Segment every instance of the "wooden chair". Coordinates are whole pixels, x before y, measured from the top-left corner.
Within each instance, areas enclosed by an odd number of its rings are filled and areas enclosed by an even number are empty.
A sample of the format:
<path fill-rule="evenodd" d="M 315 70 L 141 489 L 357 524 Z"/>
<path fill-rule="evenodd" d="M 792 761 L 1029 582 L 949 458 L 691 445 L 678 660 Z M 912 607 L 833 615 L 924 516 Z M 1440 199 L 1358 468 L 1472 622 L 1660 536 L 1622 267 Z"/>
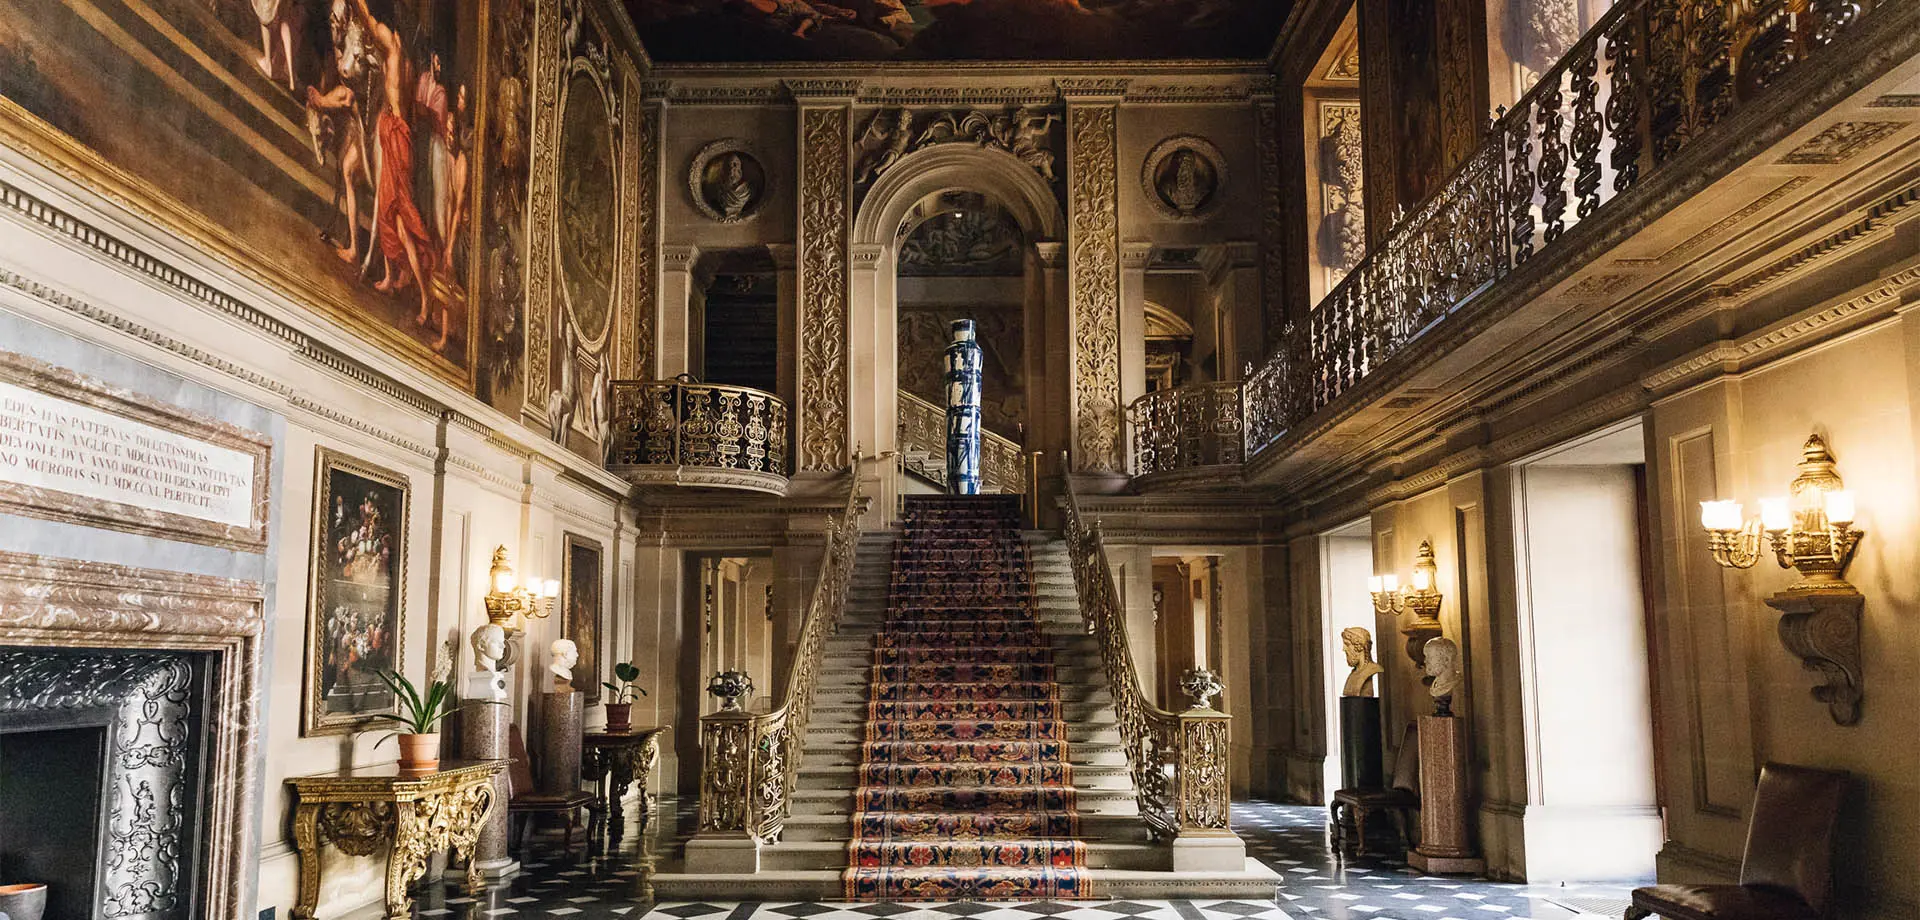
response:
<path fill-rule="evenodd" d="M 1634 890 L 1625 920 L 1640 920 L 1654 914 L 1669 920 L 1824 920 L 1828 915 L 1831 887 L 1832 849 L 1840 808 L 1850 778 L 1847 773 L 1771 763 L 1763 767 L 1755 794 L 1738 885 L 1658 885 Z"/>
<path fill-rule="evenodd" d="M 593 793 L 579 789 L 555 794 L 536 794 L 531 766 L 519 726 L 514 724 L 510 726 L 509 749 L 509 822 L 519 821 L 519 832 L 516 838 L 513 828 L 509 826 L 509 840 L 519 840 L 518 849 L 524 853 L 531 831 L 533 818 L 538 815 L 564 814 L 566 828 L 563 846 L 565 851 L 570 852 L 575 831 L 579 824 L 580 811 L 596 799 Z M 587 841 L 586 835 L 582 835 L 582 843 Z"/>
<path fill-rule="evenodd" d="M 1407 849 L 1412 849 L 1410 811 L 1419 806 L 1418 785 L 1418 744 L 1416 727 L 1409 723 L 1403 732 L 1400 746 L 1396 752 L 1390 786 L 1385 789 L 1343 789 L 1335 792 L 1330 808 L 1332 844 L 1337 854 L 1345 841 L 1355 855 L 1365 854 L 1367 846 L 1367 823 L 1370 813 L 1380 811 L 1392 812 L 1402 841 Z M 1353 840 L 1346 839 L 1346 819 L 1351 819 L 1354 826 Z"/>

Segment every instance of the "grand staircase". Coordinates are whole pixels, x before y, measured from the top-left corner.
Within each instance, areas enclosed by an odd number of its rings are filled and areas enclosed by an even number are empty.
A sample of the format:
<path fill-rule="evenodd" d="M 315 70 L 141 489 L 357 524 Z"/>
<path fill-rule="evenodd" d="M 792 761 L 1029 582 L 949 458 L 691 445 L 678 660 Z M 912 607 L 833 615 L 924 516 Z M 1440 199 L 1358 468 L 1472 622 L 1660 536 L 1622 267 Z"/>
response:
<path fill-rule="evenodd" d="M 781 837 L 761 850 L 757 873 L 685 874 L 667 866 L 652 881 L 661 899 L 865 899 L 1269 897 L 1278 878 L 1250 858 L 1242 872 L 1174 872 L 1171 847 L 1151 841 L 1139 809 L 1098 647 L 1083 621 L 1066 542 L 1051 533 L 1002 531 L 1024 547 L 1032 590 L 1029 641 L 1045 654 L 1011 664 L 1051 663 L 1053 709 L 1066 739 L 1055 805 L 1071 802 L 1071 808 L 1039 808 L 1028 814 L 1072 814 L 1071 822 L 1041 816 L 1030 826 L 1071 834 L 1010 834 L 1015 840 L 1053 839 L 1070 843 L 1072 884 L 1063 875 L 1031 887 L 997 885 L 985 875 L 947 872 L 963 847 L 937 840 L 895 841 L 900 859 L 890 874 L 850 865 L 851 853 L 888 858 L 873 836 L 856 841 L 856 826 L 915 826 L 955 844 L 955 823 L 982 809 L 939 806 L 923 799 L 907 810 L 861 809 L 863 780 L 881 778 L 868 743 L 876 688 L 887 694 L 898 672 L 884 672 L 876 682 L 876 646 L 902 648 L 902 633 L 925 633 L 926 621 L 951 618 L 924 610 L 889 609 L 895 586 L 895 564 L 916 506 L 955 499 L 910 496 L 908 528 L 861 534 L 839 633 L 826 641 L 801 762 Z M 991 496 L 962 500 L 986 503 L 1018 500 Z M 926 694 L 943 681 L 918 681 Z M 1018 716 L 1031 723 L 1038 720 L 1034 708 Z M 1008 873 L 1043 879 L 1047 873 Z M 962 805 L 965 797 L 948 797 L 947 803 Z M 992 849 L 975 846 L 976 857 Z M 879 714 L 901 714 L 898 706 Z"/>

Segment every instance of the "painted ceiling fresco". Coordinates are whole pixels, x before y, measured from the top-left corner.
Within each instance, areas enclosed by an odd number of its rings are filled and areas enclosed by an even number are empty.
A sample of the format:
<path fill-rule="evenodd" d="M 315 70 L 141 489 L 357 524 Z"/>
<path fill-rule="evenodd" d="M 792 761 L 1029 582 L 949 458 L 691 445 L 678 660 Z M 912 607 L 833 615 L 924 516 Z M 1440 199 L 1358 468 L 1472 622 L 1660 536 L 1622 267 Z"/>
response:
<path fill-rule="evenodd" d="M 770 62 L 774 61 L 1255 59 L 1267 56 L 1290 4 L 1285 0 L 625 0 L 652 58 L 664 62 Z"/>

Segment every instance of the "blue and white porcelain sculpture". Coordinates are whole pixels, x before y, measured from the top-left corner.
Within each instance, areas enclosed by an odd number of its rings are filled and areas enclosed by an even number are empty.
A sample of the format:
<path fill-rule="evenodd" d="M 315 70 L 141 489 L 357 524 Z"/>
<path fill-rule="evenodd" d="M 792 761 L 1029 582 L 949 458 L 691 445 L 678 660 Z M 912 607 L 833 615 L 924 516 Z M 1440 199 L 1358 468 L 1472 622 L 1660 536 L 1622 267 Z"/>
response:
<path fill-rule="evenodd" d="M 980 463 L 981 445 L 982 351 L 976 340 L 974 321 L 962 319 L 952 322 L 952 342 L 946 351 L 947 435 L 947 477 L 950 494 L 977 495 L 981 489 Z"/>

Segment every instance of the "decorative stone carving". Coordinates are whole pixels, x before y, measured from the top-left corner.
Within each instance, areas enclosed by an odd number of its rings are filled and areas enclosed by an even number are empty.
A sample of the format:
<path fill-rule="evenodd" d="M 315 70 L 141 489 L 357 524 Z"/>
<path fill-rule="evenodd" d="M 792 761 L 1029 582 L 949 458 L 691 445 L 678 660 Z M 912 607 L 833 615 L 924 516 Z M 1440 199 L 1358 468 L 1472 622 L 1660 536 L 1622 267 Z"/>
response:
<path fill-rule="evenodd" d="M 849 384 L 847 367 L 849 204 L 847 200 L 850 110 L 838 107 L 809 107 L 801 112 L 799 279 L 802 328 L 806 329 L 801 357 L 799 468 L 808 471 L 834 471 L 846 466 Z"/>
<path fill-rule="evenodd" d="M 1367 239 L 1364 199 L 1362 123 L 1360 105 L 1356 102 L 1323 101 L 1320 105 L 1319 175 L 1321 188 L 1322 212 L 1318 237 L 1320 261 L 1328 273 L 1327 288 L 1335 287 L 1366 255 Z"/>
<path fill-rule="evenodd" d="M 658 280 L 660 157 L 663 112 L 658 106 L 642 108 L 633 174 L 637 186 L 632 307 L 636 314 L 632 374 L 639 379 L 655 378 L 655 319 L 657 312 L 657 284 Z"/>
<path fill-rule="evenodd" d="M 1119 305 L 1119 228 L 1117 195 L 1116 106 L 1074 106 L 1068 113 L 1071 161 L 1069 191 L 1071 219 L 1069 277 L 1073 315 L 1074 364 L 1073 369 L 1075 466 L 1079 472 L 1122 472 L 1120 410 L 1118 309 Z"/>
<path fill-rule="evenodd" d="M 1783 156 L 1779 162 L 1784 165 L 1840 165 L 1911 123 L 1903 121 L 1846 121 L 1832 125 Z"/>
<path fill-rule="evenodd" d="M 1346 697 L 1375 697 L 1373 679 L 1384 672 L 1384 668 L 1372 659 L 1373 638 L 1367 629 L 1355 626 L 1342 630 L 1342 642 L 1345 659 L 1351 670 L 1344 685 L 1342 695 Z"/>
<path fill-rule="evenodd" d="M 1287 232 L 1286 205 L 1283 192 L 1278 108 L 1270 97 L 1255 103 L 1255 140 L 1260 185 L 1262 193 L 1260 239 L 1261 296 L 1265 351 L 1270 352 L 1279 345 L 1279 334 L 1286 324 L 1286 286 Z"/>
<path fill-rule="evenodd" d="M 1059 117 L 1057 113 L 1032 106 L 1010 106 L 998 108 L 966 108 L 937 111 L 918 115 L 906 108 L 885 108 L 875 111 L 862 130 L 856 152 L 856 184 L 863 187 L 877 179 L 907 154 L 932 146 L 949 143 L 967 143 L 1008 153 L 1031 167 L 1050 183 L 1056 180 L 1053 128 Z"/>
<path fill-rule="evenodd" d="M 1434 702 L 1436 717 L 1449 717 L 1453 715 L 1451 707 L 1453 697 L 1463 680 L 1459 659 L 1459 648 L 1453 640 L 1443 637 L 1430 639 L 1425 645 L 1423 669 L 1429 681 L 1428 691 Z"/>
<path fill-rule="evenodd" d="M 707 144 L 692 158 L 687 175 L 688 190 L 695 208 L 708 218 L 724 223 L 737 223 L 755 217 L 772 189 L 772 181 L 762 162 L 747 143 L 737 138 L 725 138 Z"/>
<path fill-rule="evenodd" d="M 1143 164 L 1141 180 L 1147 201 L 1163 218 L 1181 221 L 1199 220 L 1211 214 L 1225 197 L 1226 172 L 1224 155 L 1210 142 L 1193 134 L 1166 138 L 1150 151 Z"/>
<path fill-rule="evenodd" d="M 1827 704 L 1834 723 L 1853 726 L 1859 722 L 1862 691 L 1861 614 L 1865 597 L 1850 590 L 1784 591 L 1765 599 L 1767 604 L 1782 613 L 1777 632 L 1787 650 L 1802 660 L 1804 669 L 1820 675 L 1820 682 L 1812 691 L 1813 698 Z"/>

